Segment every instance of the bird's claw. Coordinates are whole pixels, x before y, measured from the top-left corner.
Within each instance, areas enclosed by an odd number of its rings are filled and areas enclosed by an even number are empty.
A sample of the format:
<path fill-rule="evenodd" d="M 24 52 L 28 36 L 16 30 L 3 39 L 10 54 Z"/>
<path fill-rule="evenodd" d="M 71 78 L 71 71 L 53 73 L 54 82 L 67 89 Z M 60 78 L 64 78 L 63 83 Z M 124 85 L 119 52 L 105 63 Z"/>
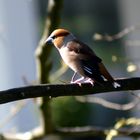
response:
<path fill-rule="evenodd" d="M 81 79 L 74 80 L 76 81 L 71 80 L 71 83 L 74 83 L 79 85 L 80 87 L 81 85 L 81 84 L 84 79 L 84 77 L 79 78 Z"/>
<path fill-rule="evenodd" d="M 81 82 L 76 80 L 77 81 L 71 81 L 70 83 L 74 84 L 78 84 L 80 86 L 83 84 Z"/>
<path fill-rule="evenodd" d="M 85 82 L 84 80 L 84 83 L 90 83 L 92 86 L 93 88 L 94 84 L 94 81 L 93 80 L 89 78 L 89 80 L 88 78 Z"/>
<path fill-rule="evenodd" d="M 92 87 L 94 86 L 94 81 L 90 78 L 87 79 L 83 77 L 79 79 L 78 79 L 75 81 L 72 80 L 70 83 L 74 83 L 79 85 L 80 87 L 82 84 L 83 83 L 89 83 L 93 86 Z M 86 80 L 85 81 L 85 79 L 86 79 Z"/>

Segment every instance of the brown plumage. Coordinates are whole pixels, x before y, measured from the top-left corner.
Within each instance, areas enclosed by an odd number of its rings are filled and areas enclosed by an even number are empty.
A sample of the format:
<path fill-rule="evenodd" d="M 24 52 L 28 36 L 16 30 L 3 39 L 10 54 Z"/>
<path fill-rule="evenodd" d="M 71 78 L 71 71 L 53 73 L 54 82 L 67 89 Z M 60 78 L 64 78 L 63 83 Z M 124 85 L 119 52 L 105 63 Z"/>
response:
<path fill-rule="evenodd" d="M 101 84 L 104 82 L 104 78 L 111 82 L 115 88 L 119 87 L 121 86 L 117 83 L 115 81 L 108 71 L 107 70 L 102 62 L 102 61 L 95 53 L 95 52 L 84 43 L 80 41 L 71 33 L 67 30 L 63 29 L 55 29 L 47 39 L 46 42 L 52 42 L 54 45 L 58 50 L 61 56 L 64 61 L 75 73 L 73 77 L 71 82 L 74 83 L 80 83 L 84 81 L 85 82 L 89 82 L 92 84 L 95 82 Z M 75 76 L 77 73 L 81 75 L 84 78 L 74 81 Z"/>

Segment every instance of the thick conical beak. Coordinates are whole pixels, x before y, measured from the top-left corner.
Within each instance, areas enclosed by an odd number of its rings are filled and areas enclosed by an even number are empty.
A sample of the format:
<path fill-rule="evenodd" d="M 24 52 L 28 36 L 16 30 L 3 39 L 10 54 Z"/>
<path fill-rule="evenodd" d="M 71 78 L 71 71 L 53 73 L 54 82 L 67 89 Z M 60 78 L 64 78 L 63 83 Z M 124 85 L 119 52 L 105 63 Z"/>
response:
<path fill-rule="evenodd" d="M 45 45 L 46 43 L 51 44 L 53 40 L 53 38 L 49 37 L 45 40 Z"/>

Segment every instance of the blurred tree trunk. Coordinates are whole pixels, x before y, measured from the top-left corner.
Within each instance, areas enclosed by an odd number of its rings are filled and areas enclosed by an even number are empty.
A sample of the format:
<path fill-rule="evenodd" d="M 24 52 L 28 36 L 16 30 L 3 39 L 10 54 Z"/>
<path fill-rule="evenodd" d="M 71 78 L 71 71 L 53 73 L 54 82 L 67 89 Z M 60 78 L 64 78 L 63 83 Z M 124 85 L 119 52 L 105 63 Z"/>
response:
<path fill-rule="evenodd" d="M 52 47 L 49 45 L 44 44 L 45 39 L 46 39 L 51 32 L 55 29 L 58 28 L 60 21 L 60 13 L 62 8 L 63 0 L 49 0 L 47 9 L 48 13 L 45 23 L 44 32 L 42 37 L 40 41 L 36 51 L 36 55 L 37 59 L 36 58 L 37 66 L 37 77 L 40 84 L 49 83 L 49 76 L 52 65 L 52 63 L 49 58 L 51 53 Z M 43 119 L 44 131 L 44 135 L 47 134 L 53 133 L 53 125 L 51 113 L 51 109 L 50 105 L 51 99 L 47 97 L 42 97 L 42 102 L 40 108 L 42 113 Z"/>

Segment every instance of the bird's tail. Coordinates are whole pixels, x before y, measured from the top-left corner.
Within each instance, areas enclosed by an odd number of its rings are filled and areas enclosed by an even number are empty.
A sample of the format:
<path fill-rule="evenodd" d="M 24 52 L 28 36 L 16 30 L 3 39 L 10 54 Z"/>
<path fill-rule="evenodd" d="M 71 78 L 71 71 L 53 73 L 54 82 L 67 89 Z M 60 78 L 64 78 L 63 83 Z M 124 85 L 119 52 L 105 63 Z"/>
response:
<path fill-rule="evenodd" d="M 99 68 L 101 73 L 107 80 L 111 82 L 114 88 L 117 88 L 122 86 L 117 82 L 116 82 L 112 76 L 110 74 L 105 67 L 103 63 L 99 63 Z"/>

